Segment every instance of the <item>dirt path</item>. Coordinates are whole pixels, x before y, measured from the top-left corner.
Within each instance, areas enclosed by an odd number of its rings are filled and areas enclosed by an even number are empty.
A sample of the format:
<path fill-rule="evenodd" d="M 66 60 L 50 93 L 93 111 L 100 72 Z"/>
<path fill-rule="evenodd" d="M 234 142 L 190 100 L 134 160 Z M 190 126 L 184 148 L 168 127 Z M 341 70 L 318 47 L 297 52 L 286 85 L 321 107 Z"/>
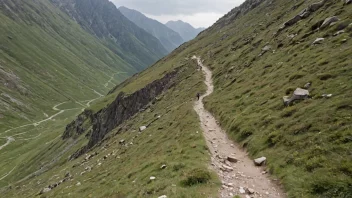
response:
<path fill-rule="evenodd" d="M 213 93 L 214 89 L 212 78 L 212 72 L 202 64 L 201 58 L 193 57 L 193 59 L 197 59 L 198 63 L 206 77 L 205 82 L 207 89 L 206 93 L 200 97 L 200 100 L 195 102 L 194 108 L 198 115 L 199 115 L 202 129 L 207 142 L 208 147 L 212 156 L 212 162 L 211 166 L 217 173 L 223 184 L 219 193 L 221 198 L 232 198 L 236 195 L 248 198 L 253 197 L 257 197 L 280 198 L 285 196 L 281 189 L 272 181 L 267 176 L 260 167 L 256 167 L 251 159 L 247 155 L 247 153 L 240 148 L 227 137 L 226 132 L 222 130 L 213 116 L 204 108 L 203 99 Z M 238 160 L 236 163 L 232 163 L 227 160 L 228 157 L 233 157 Z"/>

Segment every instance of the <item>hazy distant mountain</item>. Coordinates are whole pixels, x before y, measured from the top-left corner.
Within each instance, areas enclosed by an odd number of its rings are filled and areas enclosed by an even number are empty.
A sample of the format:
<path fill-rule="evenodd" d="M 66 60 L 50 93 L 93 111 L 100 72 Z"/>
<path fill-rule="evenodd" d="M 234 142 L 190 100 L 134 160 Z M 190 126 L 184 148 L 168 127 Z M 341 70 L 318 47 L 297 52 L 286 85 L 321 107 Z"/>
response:
<path fill-rule="evenodd" d="M 74 20 L 84 29 L 99 38 L 107 46 L 126 61 L 135 67 L 139 70 L 145 69 L 145 68 L 161 58 L 168 53 L 159 40 L 146 31 L 127 19 L 116 7 L 113 3 L 108 0 L 49 0 L 52 2 L 64 12 L 70 16 Z"/>
<path fill-rule="evenodd" d="M 155 37 L 159 39 L 163 46 L 170 52 L 172 51 L 184 42 L 183 38 L 176 32 L 165 25 L 153 19 L 151 19 L 147 17 L 141 13 L 135 10 L 127 8 L 122 6 L 119 9 L 122 14 L 141 28 L 145 30 L 151 34 Z"/>
<path fill-rule="evenodd" d="M 176 21 L 170 21 L 165 24 L 166 26 L 175 31 L 179 33 L 184 40 L 187 41 L 194 39 L 201 31 L 205 30 L 205 28 L 197 28 L 197 29 L 192 26 L 188 23 L 184 22 L 180 20 Z"/>

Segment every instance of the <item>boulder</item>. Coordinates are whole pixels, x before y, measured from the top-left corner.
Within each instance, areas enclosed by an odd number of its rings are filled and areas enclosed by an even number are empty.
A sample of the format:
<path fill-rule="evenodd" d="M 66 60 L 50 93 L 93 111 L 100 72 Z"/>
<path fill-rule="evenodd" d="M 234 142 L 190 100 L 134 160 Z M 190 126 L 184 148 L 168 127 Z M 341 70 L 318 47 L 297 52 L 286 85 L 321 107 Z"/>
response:
<path fill-rule="evenodd" d="M 326 39 L 322 38 L 317 38 L 313 43 L 313 45 L 320 44 Z"/>
<path fill-rule="evenodd" d="M 265 164 L 266 160 L 266 157 L 260 157 L 262 158 L 258 158 L 254 160 L 254 164 L 257 166 L 261 166 L 261 165 Z"/>
<path fill-rule="evenodd" d="M 326 18 L 320 27 L 320 28 L 324 28 L 329 26 L 331 24 L 338 21 L 339 19 L 335 16 L 330 17 Z"/>
<path fill-rule="evenodd" d="M 141 126 L 139 129 L 140 133 L 141 132 L 147 129 L 147 127 L 145 126 Z"/>
<path fill-rule="evenodd" d="M 351 4 L 352 2 L 352 0 L 346 0 L 345 3 L 345 5 Z"/>
<path fill-rule="evenodd" d="M 327 0 L 323 0 L 318 2 L 317 2 L 310 5 L 308 9 L 309 11 L 313 12 L 317 10 L 324 5 Z"/>

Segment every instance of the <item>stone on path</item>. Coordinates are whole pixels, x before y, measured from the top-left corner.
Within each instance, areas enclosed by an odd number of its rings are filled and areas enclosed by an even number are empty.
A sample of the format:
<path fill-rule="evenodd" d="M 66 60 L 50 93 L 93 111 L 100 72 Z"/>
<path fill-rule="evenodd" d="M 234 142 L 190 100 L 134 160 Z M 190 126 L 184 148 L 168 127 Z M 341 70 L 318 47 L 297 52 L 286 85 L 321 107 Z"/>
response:
<path fill-rule="evenodd" d="M 266 157 L 260 157 L 262 158 L 258 158 L 254 160 L 255 165 L 258 166 L 259 166 L 263 165 L 266 161 Z"/>
<path fill-rule="evenodd" d="M 240 187 L 239 191 L 241 194 L 245 194 L 246 192 L 244 188 L 242 187 Z"/>
<path fill-rule="evenodd" d="M 232 156 L 228 156 L 227 159 L 229 162 L 236 163 L 238 162 L 238 158 L 237 160 L 236 158 Z"/>

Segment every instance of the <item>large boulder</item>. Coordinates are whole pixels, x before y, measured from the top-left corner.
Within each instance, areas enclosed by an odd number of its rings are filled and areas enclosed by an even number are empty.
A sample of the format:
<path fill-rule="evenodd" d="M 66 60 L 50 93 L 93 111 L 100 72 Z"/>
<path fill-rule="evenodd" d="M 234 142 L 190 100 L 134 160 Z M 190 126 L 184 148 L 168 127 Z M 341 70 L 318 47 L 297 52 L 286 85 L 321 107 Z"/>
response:
<path fill-rule="evenodd" d="M 284 96 L 283 99 L 284 103 L 286 106 L 290 105 L 293 101 L 297 100 L 301 100 L 308 99 L 309 97 L 309 91 L 305 89 L 297 88 L 294 92 L 292 96 L 289 98 L 288 96 Z"/>
<path fill-rule="evenodd" d="M 331 16 L 333 17 L 329 17 L 325 19 L 320 28 L 324 28 L 327 27 L 333 23 L 338 21 L 339 19 L 335 16 Z"/>
<path fill-rule="evenodd" d="M 266 160 L 266 157 L 260 157 L 262 158 L 258 158 L 254 160 L 254 164 L 257 166 L 261 166 L 261 165 L 265 164 Z"/>

